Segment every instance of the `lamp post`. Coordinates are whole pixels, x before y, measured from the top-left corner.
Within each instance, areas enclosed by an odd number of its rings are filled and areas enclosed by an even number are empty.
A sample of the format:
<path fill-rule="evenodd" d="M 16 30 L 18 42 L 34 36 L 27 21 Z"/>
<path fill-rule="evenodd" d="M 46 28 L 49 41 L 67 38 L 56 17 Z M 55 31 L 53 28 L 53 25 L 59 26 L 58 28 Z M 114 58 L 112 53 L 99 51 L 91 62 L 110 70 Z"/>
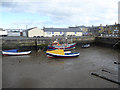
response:
<path fill-rule="evenodd" d="M 37 36 L 35 39 L 35 46 L 36 52 L 38 50 L 37 43 Z"/>

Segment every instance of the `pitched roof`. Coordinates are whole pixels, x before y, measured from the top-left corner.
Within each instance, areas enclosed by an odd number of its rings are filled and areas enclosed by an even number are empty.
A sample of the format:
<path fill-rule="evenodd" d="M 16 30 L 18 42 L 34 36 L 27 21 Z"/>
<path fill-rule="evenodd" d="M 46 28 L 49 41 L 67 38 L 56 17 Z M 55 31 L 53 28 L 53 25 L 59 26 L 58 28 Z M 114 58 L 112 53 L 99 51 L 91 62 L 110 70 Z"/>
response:
<path fill-rule="evenodd" d="M 34 28 L 30 28 L 25 31 L 28 31 L 36 28 L 38 27 L 32 27 Z"/>
<path fill-rule="evenodd" d="M 82 32 L 80 28 L 44 28 L 42 29 L 46 32 Z"/>
<path fill-rule="evenodd" d="M 0 28 L 1 32 L 3 29 L 4 28 Z"/>

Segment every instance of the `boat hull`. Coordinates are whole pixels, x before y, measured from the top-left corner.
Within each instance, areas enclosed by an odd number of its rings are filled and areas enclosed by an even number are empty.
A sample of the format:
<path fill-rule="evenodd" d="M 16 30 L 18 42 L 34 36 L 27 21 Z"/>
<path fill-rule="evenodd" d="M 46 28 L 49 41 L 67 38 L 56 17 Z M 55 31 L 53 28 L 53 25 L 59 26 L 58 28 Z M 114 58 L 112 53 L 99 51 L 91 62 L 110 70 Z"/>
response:
<path fill-rule="evenodd" d="M 59 57 L 66 58 L 73 57 L 77 57 L 81 54 L 79 53 L 67 53 L 64 55 L 54 54 L 50 53 L 46 53 L 48 57 Z"/>
<path fill-rule="evenodd" d="M 24 55 L 28 55 L 32 52 L 31 51 L 23 52 L 8 52 L 2 51 L 2 55 L 11 56 L 19 56 Z"/>

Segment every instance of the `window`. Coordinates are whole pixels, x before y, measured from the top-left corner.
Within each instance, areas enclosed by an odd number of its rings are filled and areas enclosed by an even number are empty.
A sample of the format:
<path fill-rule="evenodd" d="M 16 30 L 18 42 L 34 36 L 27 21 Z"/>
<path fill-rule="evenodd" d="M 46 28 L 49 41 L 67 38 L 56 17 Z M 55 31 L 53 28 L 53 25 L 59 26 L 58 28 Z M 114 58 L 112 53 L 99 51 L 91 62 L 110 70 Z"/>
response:
<path fill-rule="evenodd" d="M 76 31 L 75 34 L 77 34 Z"/>
<path fill-rule="evenodd" d="M 47 35 L 50 35 L 52 33 L 50 32 L 46 32 Z"/>
<path fill-rule="evenodd" d="M 54 34 L 54 32 L 51 33 Z"/>
<path fill-rule="evenodd" d="M 59 33 L 62 34 L 62 32 Z"/>

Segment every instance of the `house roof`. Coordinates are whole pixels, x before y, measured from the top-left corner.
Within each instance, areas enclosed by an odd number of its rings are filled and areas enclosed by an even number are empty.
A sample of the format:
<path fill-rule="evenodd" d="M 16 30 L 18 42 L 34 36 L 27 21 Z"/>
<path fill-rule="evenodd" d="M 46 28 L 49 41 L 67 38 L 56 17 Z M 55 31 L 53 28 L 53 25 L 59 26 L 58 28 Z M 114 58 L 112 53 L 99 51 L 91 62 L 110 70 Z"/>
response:
<path fill-rule="evenodd" d="M 44 28 L 42 29 L 46 32 L 82 32 L 80 28 Z"/>
<path fill-rule="evenodd" d="M 25 31 L 28 31 L 36 28 L 38 27 L 32 27 L 34 28 L 30 28 Z"/>
<path fill-rule="evenodd" d="M 0 31 L 4 30 L 2 29 L 4 28 L 0 28 Z"/>
<path fill-rule="evenodd" d="M 109 27 L 120 26 L 120 24 L 115 24 L 117 25 L 111 25 L 101 26 L 104 27 L 104 28 Z M 91 28 L 99 28 L 100 26 L 94 26 L 92 27 L 88 27 Z"/>

